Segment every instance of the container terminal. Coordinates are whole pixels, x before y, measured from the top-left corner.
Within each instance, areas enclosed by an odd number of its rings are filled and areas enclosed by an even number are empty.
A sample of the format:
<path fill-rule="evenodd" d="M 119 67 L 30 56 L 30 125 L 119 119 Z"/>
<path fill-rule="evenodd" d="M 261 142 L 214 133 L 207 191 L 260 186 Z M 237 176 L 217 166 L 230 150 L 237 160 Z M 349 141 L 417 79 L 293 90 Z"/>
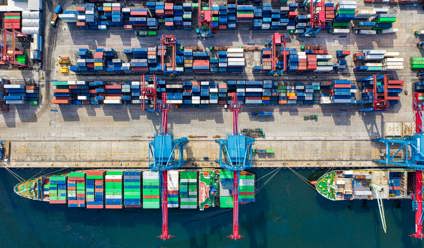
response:
<path fill-rule="evenodd" d="M 422 239 L 422 196 L 424 160 L 422 153 L 422 119 L 424 83 L 423 41 L 424 37 L 424 2 L 417 0 L 375 1 L 192 1 L 72 1 L 10 0 L 0 5 L 1 31 L 0 131 L 2 167 L 16 177 L 18 182 L 13 191 L 24 198 L 79 208 L 110 209 L 135 208 L 162 209 L 161 239 L 170 239 L 168 208 L 205 210 L 210 207 L 231 208 L 233 212 L 231 239 L 240 239 L 238 217 L 240 204 L 255 204 L 255 176 L 249 169 L 260 168 L 293 169 L 323 168 L 329 171 L 317 179 L 306 183 L 315 185 L 317 193 L 330 200 L 377 200 L 384 233 L 387 228 L 382 200 L 411 199 L 415 216 L 415 226 L 410 237 Z M 29 180 L 19 177 L 19 170 L 24 168 L 59 169 L 52 175 L 35 175 Z"/>

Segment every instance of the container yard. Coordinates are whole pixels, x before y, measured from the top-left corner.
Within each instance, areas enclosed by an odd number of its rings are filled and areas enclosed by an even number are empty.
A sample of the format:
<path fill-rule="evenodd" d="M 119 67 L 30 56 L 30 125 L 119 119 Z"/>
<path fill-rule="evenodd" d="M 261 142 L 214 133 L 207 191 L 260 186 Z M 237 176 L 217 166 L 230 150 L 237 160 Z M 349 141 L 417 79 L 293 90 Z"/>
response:
<path fill-rule="evenodd" d="M 182 224 L 173 221 L 191 211 L 189 222 L 211 223 L 212 219 L 226 218 L 220 225 L 231 240 L 250 239 L 244 215 L 249 208 L 259 208 L 268 185 L 281 170 L 291 172 L 307 187 L 312 188 L 319 204 L 328 211 L 340 201 L 373 201 L 382 228 L 377 234 L 392 235 L 387 230 L 393 216 L 384 211 L 389 200 L 413 205 L 401 218 L 416 222 L 403 228 L 402 237 L 414 240 L 424 238 L 422 223 L 423 155 L 422 112 L 424 108 L 423 1 L 327 1 L 103 1 L 9 1 L 0 5 L 0 52 L 0 112 L 0 167 L 17 179 L 15 188 L 7 189 L 17 194 L 16 203 L 35 200 L 31 206 L 63 213 L 88 213 L 106 220 L 104 213 L 137 213 L 140 218 L 134 221 L 143 222 L 146 216 L 155 216 L 155 222 L 149 223 L 162 240 L 173 240 Z M 282 217 L 270 217 L 267 212 L 263 221 L 292 226 Z M 35 172 L 26 179 L 20 175 L 28 171 Z M 90 227 L 101 228 L 95 221 L 90 220 Z M 279 213 L 285 207 L 272 206 Z M 278 199 L 278 193 L 266 196 Z M 307 177 L 309 171 L 320 171 Z M 280 190 L 295 191 L 281 186 Z M 130 227 L 118 222 L 124 229 Z"/>

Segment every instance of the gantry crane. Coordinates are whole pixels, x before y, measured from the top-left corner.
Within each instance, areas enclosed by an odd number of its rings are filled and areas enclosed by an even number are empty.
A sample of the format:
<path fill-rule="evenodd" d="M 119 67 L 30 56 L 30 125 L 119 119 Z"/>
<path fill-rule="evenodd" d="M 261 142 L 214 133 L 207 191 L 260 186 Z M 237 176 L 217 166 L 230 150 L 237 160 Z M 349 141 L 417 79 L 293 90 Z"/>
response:
<path fill-rule="evenodd" d="M 220 167 L 229 170 L 233 171 L 233 187 L 232 191 L 233 201 L 233 232 L 230 238 L 236 240 L 241 238 L 239 231 L 239 222 L 238 224 L 239 211 L 238 207 L 239 203 L 238 196 L 239 198 L 239 179 L 240 171 L 252 167 L 252 160 L 253 152 L 252 147 L 254 143 L 254 139 L 239 133 L 238 124 L 238 117 L 240 109 L 240 105 L 237 99 L 236 93 L 233 93 L 231 103 L 229 107 L 233 115 L 233 130 L 232 134 L 227 136 L 227 139 L 220 139 L 216 140 L 220 147 L 219 158 L 218 162 Z"/>
<path fill-rule="evenodd" d="M 151 102 L 153 111 L 156 111 L 157 99 L 157 88 L 156 75 L 153 75 L 151 79 L 152 79 L 152 84 L 149 84 L 146 80 L 146 78 L 144 74 L 141 77 L 141 83 L 140 81 L 141 91 L 141 105 L 142 111 L 146 111 L 145 105 L 147 100 Z"/>
<path fill-rule="evenodd" d="M 422 112 L 424 108 L 422 102 L 421 104 L 418 98 L 418 93 L 413 93 L 413 108 L 415 115 L 416 133 L 412 136 L 400 138 L 382 138 L 374 140 L 385 145 L 385 159 L 377 160 L 376 162 L 388 165 L 400 166 L 413 169 L 415 170 L 415 191 L 413 197 L 413 207 L 415 211 L 415 232 L 409 236 L 423 240 L 424 236 L 423 231 L 423 196 L 422 198 L 423 190 L 423 181 L 424 159 L 424 136 L 422 124 Z M 391 152 L 393 148 L 394 152 Z"/>
<path fill-rule="evenodd" d="M 161 109 L 161 124 L 160 131 L 149 144 L 149 168 L 154 171 L 157 171 L 161 173 L 161 198 L 162 220 L 162 232 L 160 236 L 161 239 L 166 240 L 171 238 L 168 227 L 168 207 L 167 184 L 168 170 L 179 168 L 183 166 L 185 162 L 183 157 L 184 147 L 188 142 L 188 138 L 184 137 L 175 140 L 172 135 L 168 133 L 168 115 L 169 107 L 166 101 L 166 93 L 162 93 L 160 109 Z"/>
<path fill-rule="evenodd" d="M 309 2 L 310 18 L 310 28 L 308 28 L 305 32 L 304 36 L 307 37 L 314 37 L 320 32 L 322 28 L 325 28 L 325 1 L 323 0 L 310 0 Z"/>
<path fill-rule="evenodd" d="M 163 34 L 161 37 L 161 44 L 163 47 L 163 51 L 161 51 L 161 68 L 164 74 L 165 73 L 169 72 L 172 74 L 176 72 L 176 54 L 177 44 L 175 35 Z M 172 71 L 169 71 L 167 67 L 165 65 L 165 56 L 168 51 L 168 47 L 170 50 L 170 59 L 169 63 L 171 68 L 172 68 Z"/>
<path fill-rule="evenodd" d="M 14 29 L 9 30 L 4 28 L 2 31 L 2 40 L 3 38 L 1 51 L 2 57 L 0 61 L 0 64 L 8 64 L 20 67 L 26 67 L 26 65 L 21 64 L 17 63 L 16 58 L 17 55 L 24 55 L 23 51 L 20 50 L 16 48 L 16 40 L 18 36 L 24 37 L 28 36 Z"/>
<path fill-rule="evenodd" d="M 198 0 L 198 14 L 197 12 L 198 18 L 197 22 L 198 29 L 197 27 L 197 32 L 200 36 L 205 38 L 211 36 L 212 26 L 211 27 L 212 19 L 212 9 L 213 0 L 208 0 L 208 5 L 204 10 L 203 7 L 202 0 Z"/>
<path fill-rule="evenodd" d="M 283 66 L 282 71 L 283 73 L 287 71 L 287 60 L 288 52 L 286 48 L 286 41 L 287 43 L 286 37 L 284 34 L 276 33 L 274 33 L 272 37 L 272 42 L 271 40 L 272 45 L 271 49 L 271 73 L 275 75 L 277 75 L 281 74 L 281 70 L 277 70 L 277 66 L 280 56 L 280 54 L 283 58 Z"/>

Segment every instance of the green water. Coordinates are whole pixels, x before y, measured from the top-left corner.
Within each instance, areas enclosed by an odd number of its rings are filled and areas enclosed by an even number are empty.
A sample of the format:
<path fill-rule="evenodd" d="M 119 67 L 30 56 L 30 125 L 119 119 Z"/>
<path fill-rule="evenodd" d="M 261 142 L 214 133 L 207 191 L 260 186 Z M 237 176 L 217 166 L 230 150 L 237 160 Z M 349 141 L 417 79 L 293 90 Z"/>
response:
<path fill-rule="evenodd" d="M 324 199 L 288 170 L 282 170 L 257 193 L 257 203 L 240 206 L 240 220 L 242 240 L 234 241 L 225 238 L 231 231 L 231 211 L 218 209 L 210 209 L 203 212 L 171 209 L 170 214 L 170 232 L 177 237 L 169 241 L 162 241 L 156 238 L 160 232 L 161 220 L 160 210 L 100 210 L 70 209 L 65 206 L 54 206 L 20 198 L 13 193 L 12 188 L 17 181 L 5 171 L 0 170 L 0 247 L 100 247 L 104 248 L 111 247 L 290 247 L 360 248 L 373 247 L 395 248 L 404 247 L 424 247 L 424 241 L 414 240 L 408 237 L 414 227 L 414 219 L 410 201 L 384 201 L 389 234 L 383 234 L 379 221 L 378 209 L 375 202 L 332 202 Z M 37 170 L 16 171 L 27 178 L 34 174 Z M 270 170 L 256 170 L 257 178 Z M 261 188 L 266 179 L 258 182 L 257 189 Z M 304 170 L 302 174 L 309 176 L 313 172 Z"/>

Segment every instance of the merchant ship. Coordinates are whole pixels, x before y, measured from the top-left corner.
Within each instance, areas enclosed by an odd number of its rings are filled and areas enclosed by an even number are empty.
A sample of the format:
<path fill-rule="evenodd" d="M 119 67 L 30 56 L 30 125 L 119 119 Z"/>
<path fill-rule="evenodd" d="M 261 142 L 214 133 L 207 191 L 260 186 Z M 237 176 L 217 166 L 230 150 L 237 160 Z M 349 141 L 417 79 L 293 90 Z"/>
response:
<path fill-rule="evenodd" d="M 133 208 L 160 209 L 160 174 L 154 171 L 137 169 L 123 170 L 107 169 L 109 170 L 82 170 L 56 175 L 42 176 L 20 183 L 14 187 L 15 193 L 25 198 L 47 202 L 51 204 L 65 204 L 69 207 L 96 209 L 114 209 Z M 195 209 L 203 210 L 210 207 L 233 208 L 232 190 L 233 184 L 233 172 L 220 169 L 204 169 L 200 170 L 168 170 L 167 183 L 168 208 Z M 239 202 L 243 204 L 255 202 L 255 175 L 243 170 L 240 174 L 239 193 Z"/>
<path fill-rule="evenodd" d="M 315 185 L 316 191 L 324 197 L 330 200 L 336 201 L 349 200 L 371 200 L 376 199 L 376 193 L 382 199 L 403 199 L 410 198 L 408 186 L 408 170 L 400 169 L 359 169 L 357 170 L 335 170 L 326 173 L 318 179 Z"/>

